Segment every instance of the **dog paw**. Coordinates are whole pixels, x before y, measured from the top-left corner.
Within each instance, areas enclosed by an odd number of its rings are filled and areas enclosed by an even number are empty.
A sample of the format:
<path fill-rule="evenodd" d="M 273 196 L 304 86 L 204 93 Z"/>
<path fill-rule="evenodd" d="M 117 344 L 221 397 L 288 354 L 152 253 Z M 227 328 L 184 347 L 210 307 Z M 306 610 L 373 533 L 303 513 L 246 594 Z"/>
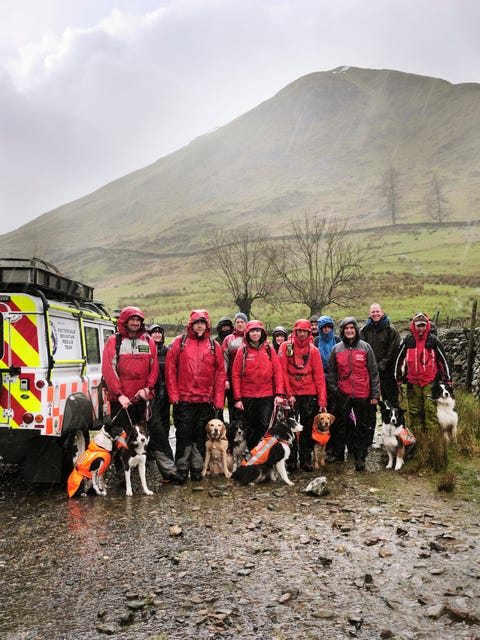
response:
<path fill-rule="evenodd" d="M 145 495 L 154 495 L 154 492 L 148 489 L 144 491 Z"/>
<path fill-rule="evenodd" d="M 233 473 L 228 472 L 226 474 L 225 472 L 225 477 L 227 478 L 231 478 L 232 474 Z"/>
<path fill-rule="evenodd" d="M 129 497 L 133 496 L 133 492 L 131 491 L 126 491 L 125 495 Z"/>
<path fill-rule="evenodd" d="M 386 465 L 386 469 L 391 469 L 393 467 L 393 463 L 390 463 L 390 462 Z"/>

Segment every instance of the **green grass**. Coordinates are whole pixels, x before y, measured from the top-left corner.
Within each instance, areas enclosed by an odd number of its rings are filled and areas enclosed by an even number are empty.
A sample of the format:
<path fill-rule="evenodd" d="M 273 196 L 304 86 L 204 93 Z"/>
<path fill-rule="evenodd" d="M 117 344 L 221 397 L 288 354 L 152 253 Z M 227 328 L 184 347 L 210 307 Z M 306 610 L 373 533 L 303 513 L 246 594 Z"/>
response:
<path fill-rule="evenodd" d="M 432 317 L 439 311 L 440 324 L 448 318 L 469 318 L 473 299 L 478 298 L 480 293 L 480 254 L 479 247 L 480 231 L 477 227 L 447 226 L 432 224 L 427 227 L 423 225 L 379 228 L 376 232 L 356 233 L 351 236 L 353 240 L 370 247 L 372 262 L 361 284 L 361 296 L 345 308 L 329 307 L 323 310 L 337 321 L 352 313 L 361 321 L 366 319 L 371 301 L 379 301 L 394 322 L 404 326 L 416 311 L 424 311 Z M 100 274 L 97 266 L 94 272 L 85 273 L 86 282 L 91 275 L 96 282 L 95 296 L 104 301 L 111 310 L 130 304 L 141 306 L 149 322 L 154 320 L 170 324 L 181 324 L 187 320 L 192 308 L 206 308 L 214 325 L 224 315 L 232 316 L 237 310 L 226 288 L 219 287 L 213 274 L 207 268 L 201 253 L 187 257 L 164 258 L 159 251 L 157 259 L 142 262 L 135 255 L 125 256 L 114 266 L 106 260 L 104 265 L 108 272 Z M 290 328 L 296 319 L 310 315 L 307 307 L 279 301 L 277 307 L 257 301 L 253 306 L 253 315 L 269 325 L 282 324 Z"/>

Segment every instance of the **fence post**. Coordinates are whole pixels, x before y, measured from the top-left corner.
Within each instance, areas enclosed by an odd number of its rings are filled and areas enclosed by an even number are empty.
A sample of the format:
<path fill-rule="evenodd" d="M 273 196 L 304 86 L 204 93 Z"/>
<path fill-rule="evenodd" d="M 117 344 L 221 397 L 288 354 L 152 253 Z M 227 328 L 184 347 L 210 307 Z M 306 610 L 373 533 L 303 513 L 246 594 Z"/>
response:
<path fill-rule="evenodd" d="M 473 363 L 474 359 L 475 339 L 476 318 L 477 308 L 477 302 L 475 299 L 472 304 L 472 310 L 469 342 L 467 359 L 466 382 L 466 390 L 470 392 L 472 383 L 473 373 Z"/>

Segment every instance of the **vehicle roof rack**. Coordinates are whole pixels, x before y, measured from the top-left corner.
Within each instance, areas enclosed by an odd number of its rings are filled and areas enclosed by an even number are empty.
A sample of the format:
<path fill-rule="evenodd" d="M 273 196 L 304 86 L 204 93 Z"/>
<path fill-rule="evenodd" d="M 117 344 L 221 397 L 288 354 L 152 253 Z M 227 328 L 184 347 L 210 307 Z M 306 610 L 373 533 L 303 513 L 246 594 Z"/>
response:
<path fill-rule="evenodd" d="M 64 276 L 55 266 L 41 259 L 35 257 L 30 259 L 20 258 L 0 258 L 0 286 L 3 291 L 23 291 L 30 294 L 40 290 L 48 297 L 58 300 L 83 301 L 93 302 L 93 288 L 80 282 Z"/>

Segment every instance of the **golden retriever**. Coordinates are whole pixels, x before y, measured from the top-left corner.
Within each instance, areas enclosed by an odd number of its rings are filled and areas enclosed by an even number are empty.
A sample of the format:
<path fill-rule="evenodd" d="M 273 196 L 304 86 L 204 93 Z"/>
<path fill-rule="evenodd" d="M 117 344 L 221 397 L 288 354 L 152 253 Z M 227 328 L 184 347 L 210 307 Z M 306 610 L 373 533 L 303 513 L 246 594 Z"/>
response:
<path fill-rule="evenodd" d="M 325 465 L 325 449 L 330 437 L 330 428 L 336 418 L 333 415 L 327 412 L 316 414 L 312 426 L 312 438 L 314 441 L 313 455 L 314 461 L 314 469 L 316 470 Z"/>
<path fill-rule="evenodd" d="M 233 460 L 232 456 L 229 452 L 229 443 L 226 434 L 226 426 L 220 419 L 212 419 L 205 426 L 206 433 L 205 454 L 205 458 L 202 473 L 203 477 L 210 475 L 219 475 L 223 473 L 226 478 L 230 478 L 233 467 Z"/>

